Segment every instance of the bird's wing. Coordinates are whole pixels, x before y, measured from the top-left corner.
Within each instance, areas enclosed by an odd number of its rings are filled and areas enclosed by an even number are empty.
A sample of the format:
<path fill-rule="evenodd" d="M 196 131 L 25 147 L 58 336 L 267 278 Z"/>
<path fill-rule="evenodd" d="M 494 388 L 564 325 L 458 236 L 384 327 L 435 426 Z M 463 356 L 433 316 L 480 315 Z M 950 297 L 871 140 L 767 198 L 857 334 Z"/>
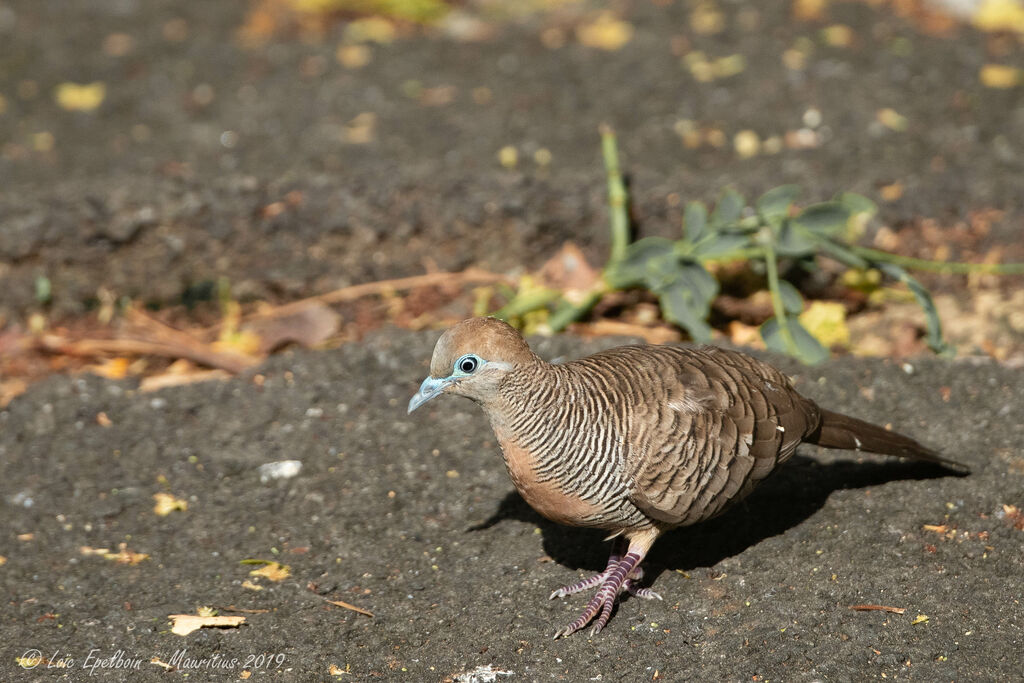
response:
<path fill-rule="evenodd" d="M 654 362 L 664 366 L 664 382 L 653 388 L 647 409 L 637 412 L 629 425 L 631 450 L 626 462 L 631 502 L 649 517 L 669 525 L 692 524 L 720 513 L 730 502 L 742 498 L 780 463 L 789 458 L 806 434 L 816 428 L 820 419 L 818 406 L 798 395 L 782 373 L 751 357 L 721 349 L 686 350 L 661 347 Z"/>

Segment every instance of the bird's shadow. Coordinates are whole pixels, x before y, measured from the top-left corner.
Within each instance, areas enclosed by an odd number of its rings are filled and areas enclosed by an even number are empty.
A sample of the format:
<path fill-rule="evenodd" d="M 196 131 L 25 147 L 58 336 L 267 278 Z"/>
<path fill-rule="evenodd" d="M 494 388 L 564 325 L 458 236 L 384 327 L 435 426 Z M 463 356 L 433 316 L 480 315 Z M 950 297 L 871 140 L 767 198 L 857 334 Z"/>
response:
<path fill-rule="evenodd" d="M 766 539 L 783 533 L 807 519 L 823 506 L 831 493 L 838 490 L 866 488 L 900 480 L 923 480 L 957 475 L 948 469 L 929 463 L 898 461 L 867 463 L 840 461 L 825 463 L 804 456 L 796 455 L 745 499 L 712 520 L 668 532 L 655 545 L 645 563 L 646 583 L 650 583 L 665 569 L 691 570 L 710 567 Z M 600 572 L 605 568 L 610 545 L 601 542 L 609 532 L 561 526 L 540 516 L 513 489 L 503 500 L 496 511 L 485 521 L 468 529 L 472 532 L 490 528 L 506 520 L 517 520 L 537 525 L 542 531 L 544 551 L 555 561 L 569 567 Z"/>

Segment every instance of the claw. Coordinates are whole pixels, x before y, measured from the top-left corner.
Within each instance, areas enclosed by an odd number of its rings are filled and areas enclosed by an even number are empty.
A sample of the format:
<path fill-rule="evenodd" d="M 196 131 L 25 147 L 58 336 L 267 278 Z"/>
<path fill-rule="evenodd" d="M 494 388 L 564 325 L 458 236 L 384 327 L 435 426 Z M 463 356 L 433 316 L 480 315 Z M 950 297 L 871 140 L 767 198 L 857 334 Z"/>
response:
<path fill-rule="evenodd" d="M 616 599 L 623 589 L 633 593 L 641 593 L 650 589 L 635 588 L 632 582 L 642 577 L 642 573 L 637 566 L 642 556 L 630 551 L 621 559 L 613 555 L 606 570 L 600 574 L 553 592 L 551 597 L 559 597 L 584 590 L 589 587 L 600 585 L 598 590 L 579 617 L 569 625 L 555 634 L 555 638 L 566 637 L 583 628 L 590 622 L 595 621 L 591 632 L 594 636 L 601 631 L 610 619 Z M 657 595 L 651 591 L 652 597 Z"/>

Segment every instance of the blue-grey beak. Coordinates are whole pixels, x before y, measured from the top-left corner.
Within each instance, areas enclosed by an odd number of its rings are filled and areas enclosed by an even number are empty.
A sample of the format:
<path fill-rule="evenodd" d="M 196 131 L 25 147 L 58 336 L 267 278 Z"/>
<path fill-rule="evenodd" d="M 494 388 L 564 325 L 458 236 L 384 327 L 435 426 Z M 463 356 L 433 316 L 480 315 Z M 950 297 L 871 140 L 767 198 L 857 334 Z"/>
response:
<path fill-rule="evenodd" d="M 445 387 L 455 381 L 451 378 L 441 378 L 427 377 L 422 383 L 419 390 L 411 399 L 408 405 L 408 413 L 412 412 L 420 406 L 440 394 L 441 394 Z"/>

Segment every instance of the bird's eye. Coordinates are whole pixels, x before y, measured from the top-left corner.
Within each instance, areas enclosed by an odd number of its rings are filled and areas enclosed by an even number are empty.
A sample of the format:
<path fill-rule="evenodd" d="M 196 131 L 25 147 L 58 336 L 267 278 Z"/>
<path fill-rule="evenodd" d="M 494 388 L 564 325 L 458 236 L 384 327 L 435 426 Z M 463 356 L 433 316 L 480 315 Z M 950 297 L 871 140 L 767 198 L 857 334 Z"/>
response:
<path fill-rule="evenodd" d="M 479 367 L 479 360 L 475 356 L 467 355 L 458 360 L 455 365 L 456 369 L 462 373 L 467 374 L 473 373 Z"/>

